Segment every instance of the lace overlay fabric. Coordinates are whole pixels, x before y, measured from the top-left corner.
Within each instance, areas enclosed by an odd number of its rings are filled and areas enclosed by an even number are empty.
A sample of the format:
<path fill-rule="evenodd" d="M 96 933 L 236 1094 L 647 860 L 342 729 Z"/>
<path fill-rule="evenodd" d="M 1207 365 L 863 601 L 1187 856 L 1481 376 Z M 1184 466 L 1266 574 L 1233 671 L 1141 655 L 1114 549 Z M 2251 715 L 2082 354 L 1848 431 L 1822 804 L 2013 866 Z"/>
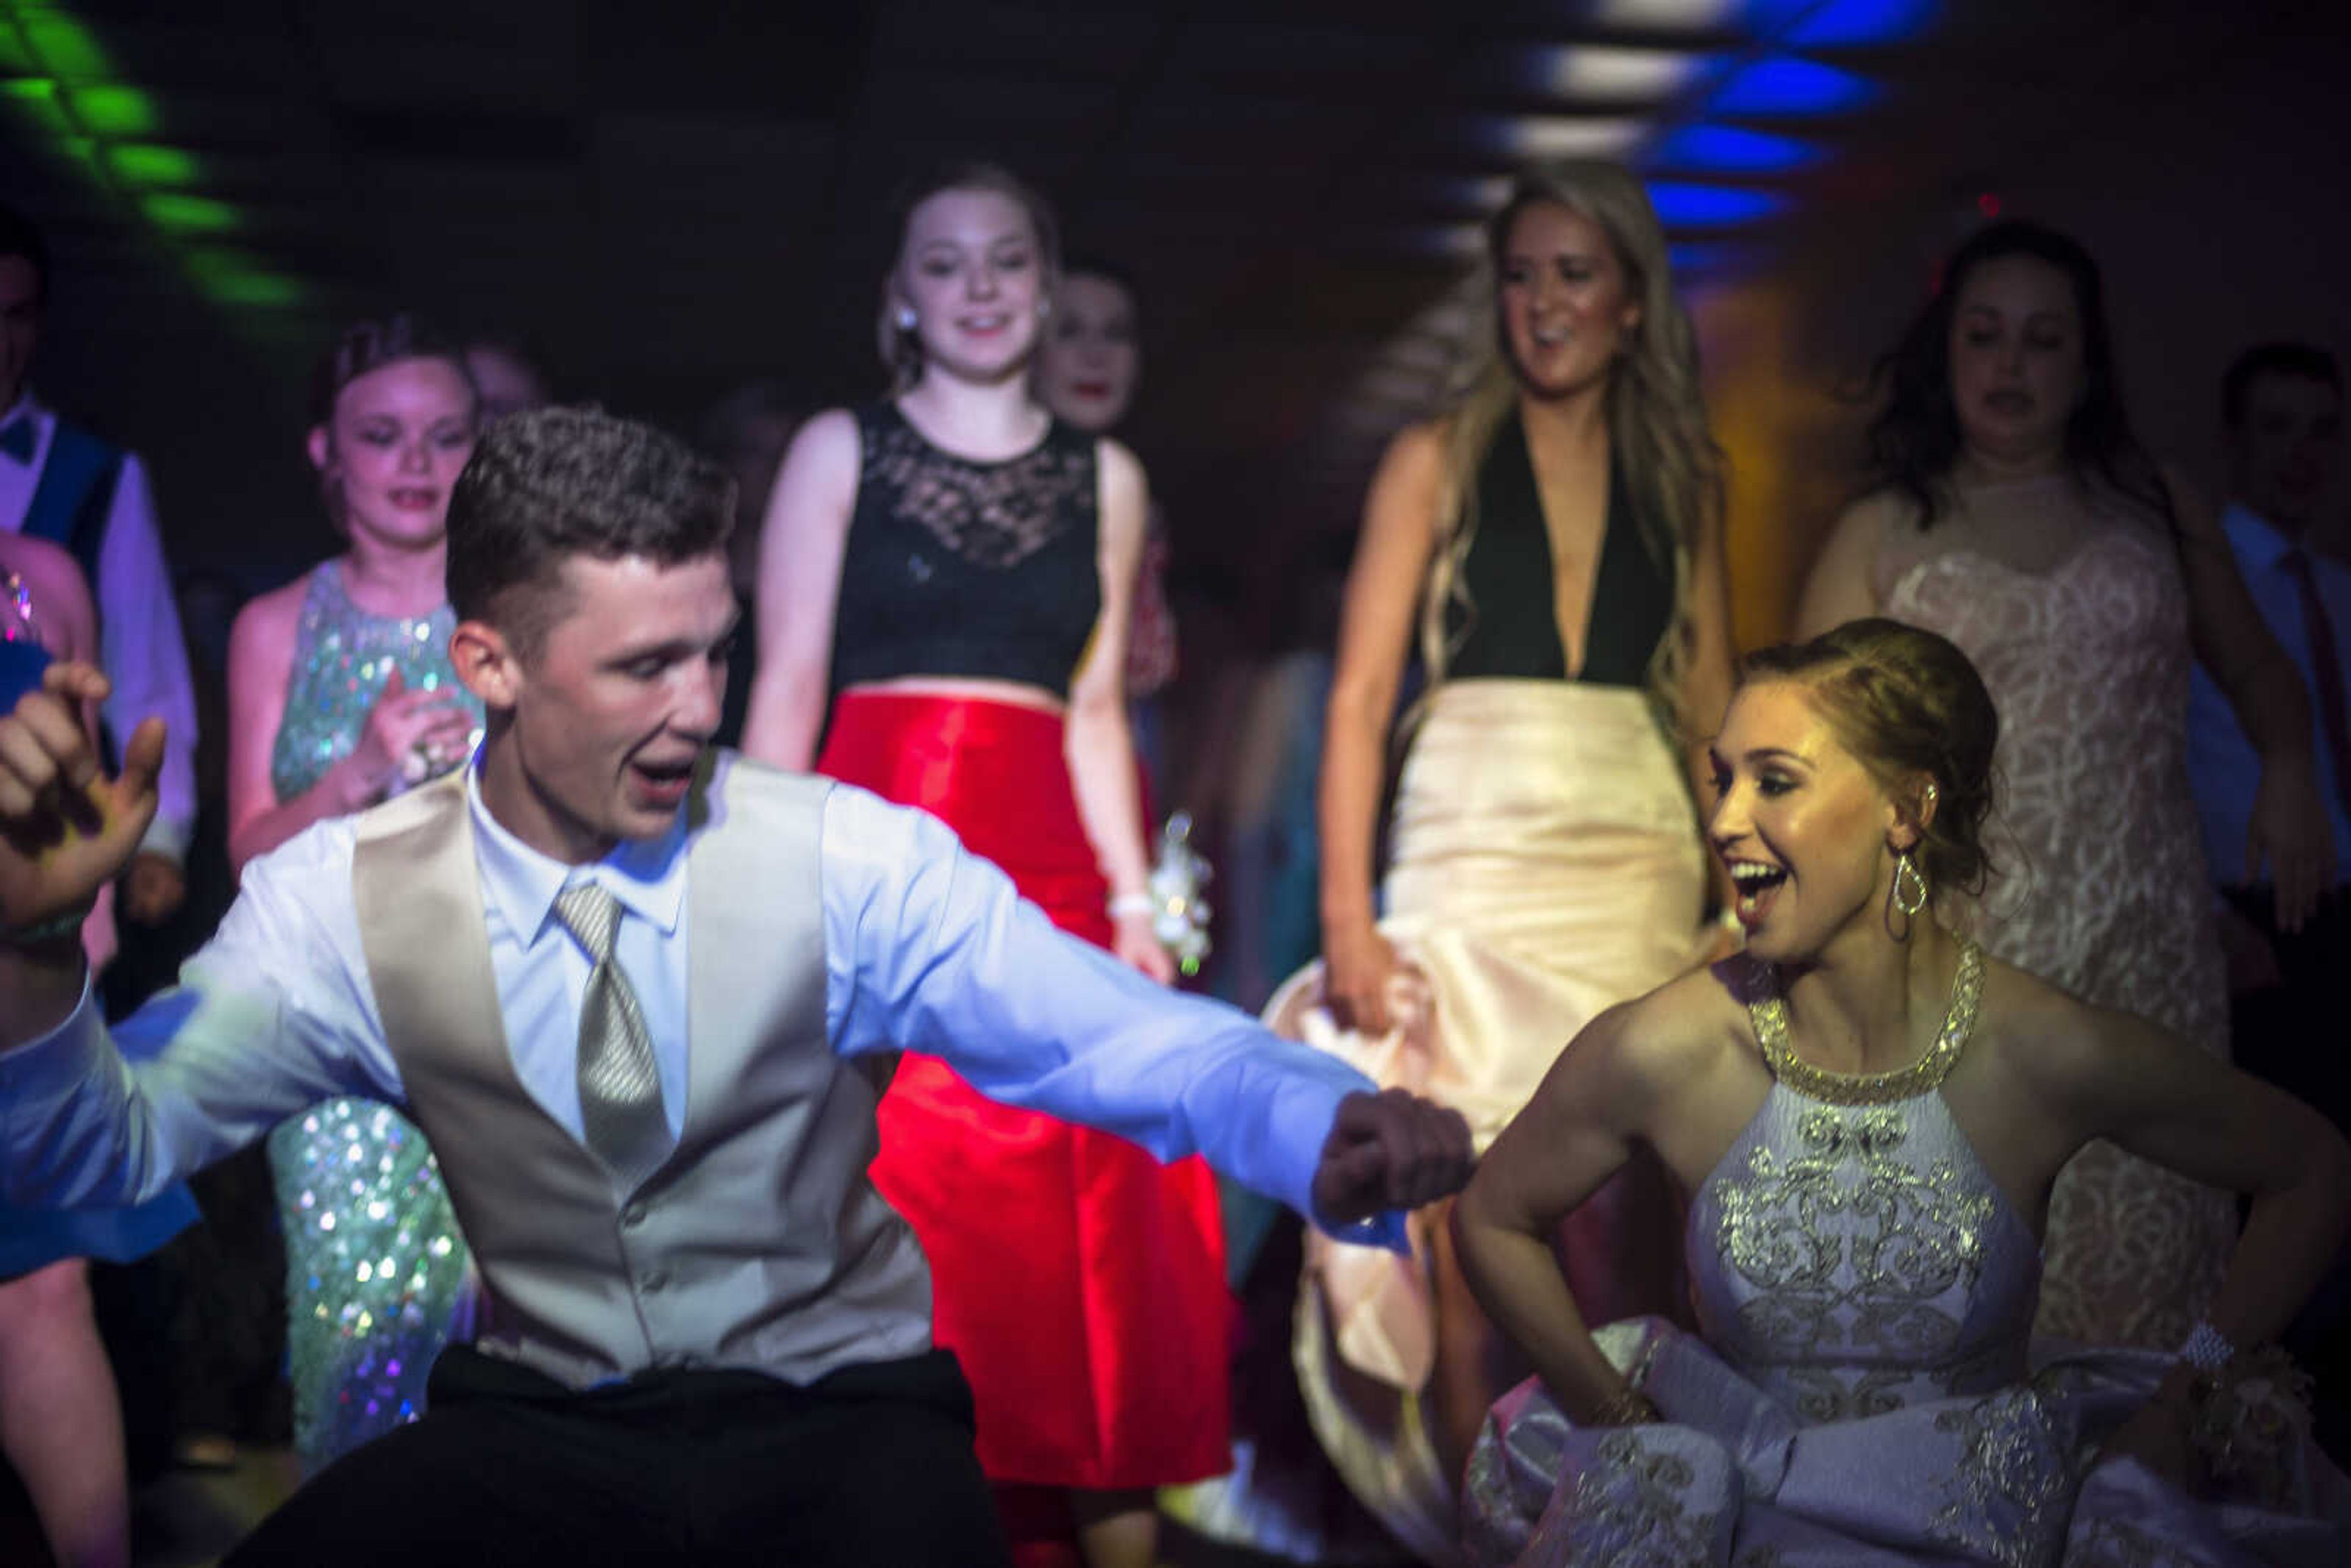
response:
<path fill-rule="evenodd" d="M 381 1103 L 350 1098 L 329 1101 L 277 1125 L 267 1145 L 287 1251 L 288 1354 L 298 1454 L 307 1473 L 422 1413 L 430 1366 L 466 1315 L 469 1256 L 426 1140 L 414 1124 Z M 428 618 L 371 615 L 350 601 L 336 562 L 314 570 L 299 616 L 287 703 L 272 754 L 272 785 L 281 801 L 299 795 L 354 747 L 378 695 L 395 669 L 411 690 L 452 689 L 480 716 L 479 705 L 458 685 L 446 651 L 455 615 L 445 606 Z"/>
<path fill-rule="evenodd" d="M 1014 681 L 1066 695 L 1086 653 L 1102 612 L 1099 471 L 1095 438 L 1056 422 L 1030 450 L 1000 461 L 974 460 L 933 446 L 893 403 L 858 412 L 862 470 L 838 584 L 831 675 L 833 691 L 913 676 L 979 677 Z"/>
<path fill-rule="evenodd" d="M 1886 613 L 1950 638 L 1978 667 L 2001 714 L 2000 780 L 1990 842 L 1997 871 L 1978 918 L 1985 949 L 2092 1002 L 2132 1011 L 2220 1056 L 2228 1050 L 2225 986 L 2185 758 L 2186 706 L 2191 661 L 2188 601 L 2172 544 L 2161 526 L 2064 476 L 1960 492 L 1950 514 L 1926 533 L 1890 518 L 1880 564 Z M 2225 1197 L 2098 1144 L 2062 1173 L 2050 1204 L 2039 1331 L 2085 1343 L 2177 1346 L 2215 1287 L 2235 1230 L 2233 1205 Z"/>
<path fill-rule="evenodd" d="M 867 428 L 860 495 L 870 491 L 893 516 L 920 526 L 943 549 L 973 566 L 999 570 L 1018 566 L 1092 514 L 1096 477 L 1091 448 L 1049 440 L 1025 454 L 1000 463 L 976 463 L 935 449 L 901 417 L 874 423 Z"/>

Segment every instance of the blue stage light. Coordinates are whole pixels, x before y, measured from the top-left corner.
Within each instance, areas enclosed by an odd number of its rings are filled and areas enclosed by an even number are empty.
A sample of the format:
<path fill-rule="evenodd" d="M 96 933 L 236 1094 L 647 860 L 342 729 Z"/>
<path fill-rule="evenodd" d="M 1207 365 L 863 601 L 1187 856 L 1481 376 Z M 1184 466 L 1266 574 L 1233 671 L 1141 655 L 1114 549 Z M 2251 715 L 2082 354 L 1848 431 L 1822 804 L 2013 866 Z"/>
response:
<path fill-rule="evenodd" d="M 1938 8 L 1936 0 L 1828 0 L 1803 14 L 1778 41 L 1796 48 L 1856 47 L 1896 43 L 1917 36 L 1932 22 Z M 1769 0 L 1763 9 L 1783 13 L 1795 9 L 1776 0 Z"/>
<path fill-rule="evenodd" d="M 1757 221 L 1783 210 L 1788 199 L 1777 193 L 1749 188 L 1702 184 L 1671 181 L 1649 181 L 1646 187 L 1661 224 L 1670 229 L 1727 227 Z"/>
<path fill-rule="evenodd" d="M 1827 115 L 1849 111 L 1866 105 L 1878 96 L 1878 87 L 1866 78 L 1832 66 L 1792 56 L 1761 59 L 1739 68 L 1714 96 L 1708 107 L 1708 113 L 1733 118 Z"/>
<path fill-rule="evenodd" d="M 1792 138 L 1732 127 L 1700 123 L 1669 132 L 1646 161 L 1651 165 L 1677 171 L 1746 173 L 1774 173 L 1792 171 L 1813 162 L 1819 154 L 1815 147 Z"/>

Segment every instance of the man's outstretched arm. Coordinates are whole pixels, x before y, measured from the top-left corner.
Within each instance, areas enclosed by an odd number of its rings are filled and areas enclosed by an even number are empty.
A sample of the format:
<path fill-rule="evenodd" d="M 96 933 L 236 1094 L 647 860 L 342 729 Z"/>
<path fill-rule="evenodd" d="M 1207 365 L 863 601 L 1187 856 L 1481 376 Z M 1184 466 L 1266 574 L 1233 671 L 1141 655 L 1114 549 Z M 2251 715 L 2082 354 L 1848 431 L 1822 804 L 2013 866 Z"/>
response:
<path fill-rule="evenodd" d="M 1466 1182 L 1472 1163 L 1468 1128 L 1458 1114 L 1396 1091 L 1383 1094 L 1363 1075 L 1332 1057 L 1277 1038 L 1234 1008 L 1162 988 L 1098 949 L 1057 931 L 996 867 L 965 851 L 943 824 L 852 789 L 835 788 L 828 800 L 823 854 L 831 995 L 846 998 L 833 1037 L 843 1054 L 908 1049 L 940 1057 L 988 1096 L 1123 1135 L 1170 1161 L 1197 1152 L 1230 1178 L 1283 1202 L 1346 1239 L 1402 1243 L 1395 1214 L 1452 1193 Z"/>

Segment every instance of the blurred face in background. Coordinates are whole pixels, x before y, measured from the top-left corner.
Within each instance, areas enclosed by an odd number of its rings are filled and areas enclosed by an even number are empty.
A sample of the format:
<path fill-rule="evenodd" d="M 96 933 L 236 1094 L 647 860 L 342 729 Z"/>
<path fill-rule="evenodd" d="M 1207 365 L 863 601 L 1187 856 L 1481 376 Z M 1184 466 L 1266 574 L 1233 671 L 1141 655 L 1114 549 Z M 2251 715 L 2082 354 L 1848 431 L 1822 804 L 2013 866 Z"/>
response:
<path fill-rule="evenodd" d="M 493 344 L 475 344 L 465 349 L 465 364 L 479 393 L 481 423 L 486 425 L 512 413 L 541 406 L 549 401 L 547 389 L 537 369 L 516 353 Z"/>
<path fill-rule="evenodd" d="M 2009 255 L 1984 261 L 1969 271 L 1955 302 L 1949 345 L 1950 389 L 1962 439 L 1971 454 L 2007 467 L 2054 466 L 2064 460 L 2067 425 L 2085 393 L 2083 322 L 2072 283 L 2061 268 L 2034 256 Z"/>
<path fill-rule="evenodd" d="M 913 310 L 926 366 L 967 381 L 991 382 L 1025 373 L 1040 336 L 1040 306 L 1045 297 L 1044 256 L 1030 216 L 1019 200 L 993 189 L 949 189 L 927 197 L 910 214 L 893 287 L 898 300 Z"/>
<path fill-rule="evenodd" d="M 1038 392 L 1042 402 L 1065 422 L 1090 433 L 1105 433 L 1121 423 L 1130 409 L 1139 379 L 1140 356 L 1135 304 L 1128 290 L 1118 282 L 1096 274 L 1066 275 L 1057 290 L 1038 359 Z"/>
<path fill-rule="evenodd" d="M 1499 302 L 1504 343 L 1524 388 L 1538 398 L 1558 398 L 1603 387 L 1641 318 L 1630 277 L 1605 230 L 1595 221 L 1554 201 L 1534 201 L 1514 218 L 1498 260 Z"/>
<path fill-rule="evenodd" d="M 2331 492 L 2341 446 L 2342 393 L 2322 380 L 2280 372 L 2257 374 L 2246 387 L 2241 423 L 2229 433 L 2231 497 L 2267 520 L 2297 536 L 2314 520 Z"/>
<path fill-rule="evenodd" d="M 396 361 L 352 379 L 336 395 L 330 424 L 311 431 L 310 455 L 329 485 L 339 524 L 355 543 L 365 540 L 400 549 L 437 545 L 444 537 L 447 505 L 455 479 L 473 449 L 477 426 L 475 388 L 456 364 L 440 357 Z"/>

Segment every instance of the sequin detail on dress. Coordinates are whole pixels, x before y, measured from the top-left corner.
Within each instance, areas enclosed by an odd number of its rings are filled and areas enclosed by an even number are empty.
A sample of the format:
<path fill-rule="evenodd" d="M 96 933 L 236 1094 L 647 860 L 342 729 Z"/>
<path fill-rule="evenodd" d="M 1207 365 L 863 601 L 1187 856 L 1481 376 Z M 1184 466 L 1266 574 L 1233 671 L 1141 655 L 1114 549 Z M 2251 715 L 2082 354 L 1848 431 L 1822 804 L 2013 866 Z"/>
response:
<path fill-rule="evenodd" d="M 422 1413 L 430 1366 L 457 1325 L 466 1300 L 467 1252 L 423 1134 L 396 1112 L 373 1101 L 331 1100 L 278 1125 L 268 1145 L 287 1250 L 288 1352 L 298 1451 L 307 1473 Z M 378 695 L 395 668 L 411 690 L 452 689 L 480 717 L 479 705 L 458 685 L 445 649 L 455 616 L 446 607 L 421 620 L 371 615 L 350 602 L 337 562 L 314 570 L 300 612 L 286 708 L 270 761 L 273 787 L 281 801 L 299 795 L 353 748 Z"/>

